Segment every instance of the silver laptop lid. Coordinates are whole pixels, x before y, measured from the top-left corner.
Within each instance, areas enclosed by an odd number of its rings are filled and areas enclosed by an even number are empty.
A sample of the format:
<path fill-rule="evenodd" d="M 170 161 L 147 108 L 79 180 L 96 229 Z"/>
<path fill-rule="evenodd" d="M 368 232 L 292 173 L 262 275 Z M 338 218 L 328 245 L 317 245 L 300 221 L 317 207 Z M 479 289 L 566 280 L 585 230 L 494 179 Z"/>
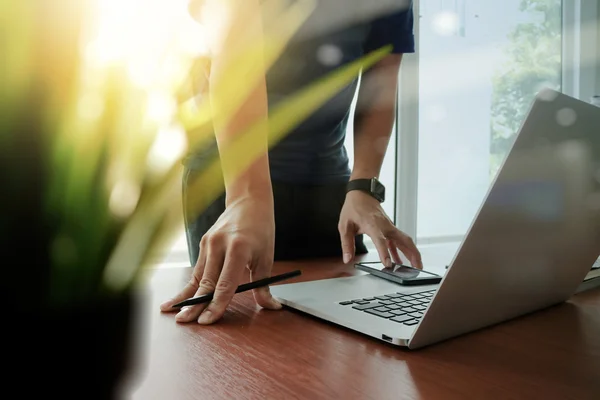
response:
<path fill-rule="evenodd" d="M 545 90 L 538 95 L 509 153 L 491 187 L 433 300 L 409 343 L 409 347 L 416 348 L 481 328 L 564 301 L 572 295 L 600 253 L 600 108 L 551 90 Z"/>

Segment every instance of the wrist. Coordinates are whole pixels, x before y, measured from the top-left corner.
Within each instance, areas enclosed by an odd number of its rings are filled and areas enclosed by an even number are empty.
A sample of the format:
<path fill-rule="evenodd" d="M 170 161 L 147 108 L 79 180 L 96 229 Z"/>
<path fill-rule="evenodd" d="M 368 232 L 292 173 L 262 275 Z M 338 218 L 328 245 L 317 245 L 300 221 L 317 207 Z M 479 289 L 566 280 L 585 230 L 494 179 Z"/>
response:
<path fill-rule="evenodd" d="M 347 191 L 345 197 L 346 199 L 355 200 L 367 199 L 369 201 L 373 201 L 379 204 L 379 203 L 373 196 L 366 192 L 359 190 L 353 190 L 351 191 Z"/>
<path fill-rule="evenodd" d="M 241 199 L 250 198 L 260 200 L 272 205 L 273 201 L 273 193 L 269 170 L 268 163 L 263 160 L 257 160 L 254 164 L 234 178 L 230 180 L 226 180 L 226 206 Z"/>
<path fill-rule="evenodd" d="M 355 168 L 352 172 L 349 180 L 365 179 L 378 178 L 379 174 L 379 170 L 374 168 L 373 169 L 365 168 L 357 169 Z"/>
<path fill-rule="evenodd" d="M 226 197 L 225 201 L 227 206 L 231 205 L 231 204 L 241 200 L 251 198 L 249 199 L 257 200 L 269 206 L 273 206 L 273 193 L 271 185 L 262 184 L 258 185 L 250 184 L 243 184 L 245 185 L 236 186 L 226 189 Z"/>

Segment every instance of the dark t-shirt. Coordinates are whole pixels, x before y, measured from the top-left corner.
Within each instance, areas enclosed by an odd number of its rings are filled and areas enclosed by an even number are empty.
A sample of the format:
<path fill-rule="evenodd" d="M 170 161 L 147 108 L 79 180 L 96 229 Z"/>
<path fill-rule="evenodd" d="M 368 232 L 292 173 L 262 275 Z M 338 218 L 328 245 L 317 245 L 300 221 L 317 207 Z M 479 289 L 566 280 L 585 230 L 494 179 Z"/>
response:
<path fill-rule="evenodd" d="M 300 40 L 292 41 L 268 72 L 266 76 L 269 105 L 270 110 L 274 109 L 279 102 L 293 95 L 308 85 L 343 66 L 356 60 L 368 53 L 388 45 L 392 45 L 392 53 L 414 53 L 413 17 L 412 1 L 409 7 L 404 6 L 394 11 L 342 28 Z M 304 184 L 344 183 L 350 177 L 349 161 L 344 145 L 347 124 L 358 80 L 355 79 L 293 130 L 285 135 L 269 152 L 270 169 L 273 182 Z M 405 0 L 398 0 L 399 4 L 406 4 Z"/>

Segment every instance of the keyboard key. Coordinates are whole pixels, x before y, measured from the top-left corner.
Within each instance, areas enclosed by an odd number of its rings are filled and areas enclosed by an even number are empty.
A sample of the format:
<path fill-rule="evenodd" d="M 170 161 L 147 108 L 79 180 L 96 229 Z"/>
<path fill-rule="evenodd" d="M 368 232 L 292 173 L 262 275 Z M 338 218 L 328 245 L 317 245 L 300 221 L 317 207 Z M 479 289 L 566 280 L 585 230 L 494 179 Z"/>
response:
<path fill-rule="evenodd" d="M 377 311 L 373 309 L 368 309 L 363 311 L 383 318 L 389 318 L 394 317 L 394 314 L 393 314 L 389 312 L 385 312 Z"/>
<path fill-rule="evenodd" d="M 370 298 L 365 298 L 362 300 L 367 301 L 371 302 L 369 301 L 373 301 L 376 299 L 373 297 L 368 297 Z"/>
<path fill-rule="evenodd" d="M 407 302 L 407 304 L 412 305 L 420 305 L 421 303 L 420 301 L 416 300 L 411 300 Z"/>
<path fill-rule="evenodd" d="M 420 321 L 416 320 L 410 320 L 412 321 L 408 321 L 404 322 L 404 324 L 410 326 L 415 325 Z"/>
<path fill-rule="evenodd" d="M 388 308 L 392 310 L 397 310 L 401 308 L 402 307 L 396 304 L 390 304 L 392 305 L 387 305 Z"/>
<path fill-rule="evenodd" d="M 403 296 L 401 294 L 397 294 L 393 293 L 394 294 L 389 294 L 385 296 L 393 299 L 394 298 L 398 298 Z"/>
<path fill-rule="evenodd" d="M 423 314 L 421 313 L 416 312 L 414 313 L 409 313 L 408 315 L 414 318 L 421 318 Z"/>
<path fill-rule="evenodd" d="M 394 304 L 393 301 L 389 300 L 379 300 L 379 303 L 385 305 L 389 305 Z"/>
<path fill-rule="evenodd" d="M 420 311 L 412 307 L 403 307 L 402 310 L 408 313 L 411 313 L 413 312 Z"/>
<path fill-rule="evenodd" d="M 383 296 L 375 296 L 375 299 L 380 300 L 389 300 L 389 297 Z"/>
<path fill-rule="evenodd" d="M 391 310 L 387 307 L 383 306 L 384 307 L 380 307 L 374 308 L 374 310 L 382 312 L 387 312 Z"/>
<path fill-rule="evenodd" d="M 400 310 L 391 310 L 390 312 L 393 314 L 398 316 L 408 314 L 404 311 Z"/>
<path fill-rule="evenodd" d="M 356 305 L 351 308 L 358 310 L 362 310 L 361 311 L 373 308 L 376 308 L 380 306 L 378 303 L 369 303 L 371 304 L 361 305 Z"/>
<path fill-rule="evenodd" d="M 343 301 L 338 304 L 342 305 L 348 305 L 353 303 L 353 301 Z"/>
<path fill-rule="evenodd" d="M 402 298 L 394 298 L 389 300 L 397 304 L 402 303 L 406 303 L 406 298 L 405 300 L 402 296 Z"/>
<path fill-rule="evenodd" d="M 390 318 L 390 320 L 396 322 L 403 323 L 407 321 L 413 320 L 413 318 L 409 316 L 395 316 L 394 318 Z"/>

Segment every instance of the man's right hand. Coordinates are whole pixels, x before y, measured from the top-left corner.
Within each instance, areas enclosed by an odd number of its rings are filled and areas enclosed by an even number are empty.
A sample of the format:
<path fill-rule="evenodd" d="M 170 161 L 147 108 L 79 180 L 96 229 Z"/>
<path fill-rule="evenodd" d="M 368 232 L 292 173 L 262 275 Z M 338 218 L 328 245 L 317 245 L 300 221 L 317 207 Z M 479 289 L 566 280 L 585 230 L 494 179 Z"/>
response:
<path fill-rule="evenodd" d="M 207 305 L 196 305 L 183 308 L 176 316 L 177 322 L 190 322 L 196 320 L 202 324 L 211 324 L 222 317 L 244 274 L 244 267 L 249 268 L 251 281 L 270 277 L 274 255 L 274 239 L 275 229 L 273 199 L 268 158 L 268 105 L 266 81 L 266 68 L 258 54 L 251 62 L 239 66 L 236 61 L 247 48 L 262 49 L 264 41 L 261 0 L 228 1 L 218 0 L 202 0 L 201 12 L 197 15 L 207 33 L 207 46 L 210 53 L 210 70 L 208 84 L 214 131 L 218 146 L 226 194 L 226 210 L 201 240 L 198 259 L 190 281 L 178 295 L 161 305 L 161 311 L 169 311 L 174 303 L 214 291 L 214 299 Z M 278 309 L 282 306 L 273 299 L 267 286 L 253 291 L 257 304 L 265 308 Z M 228 82 L 243 80 L 249 92 L 232 110 L 232 100 Z M 251 145 L 245 149 L 236 145 L 240 136 L 250 132 L 252 136 Z"/>
<path fill-rule="evenodd" d="M 161 311 L 172 311 L 172 305 L 184 300 L 211 292 L 215 293 L 213 300 L 208 304 L 201 304 L 182 308 L 176 317 L 176 322 L 189 322 L 197 320 L 201 324 L 212 324 L 222 317 L 236 290 L 242 279 L 245 266 L 250 270 L 250 277 L 252 281 L 270 276 L 273 262 L 275 225 L 272 197 L 267 199 L 248 195 L 237 199 L 229 204 L 217 221 L 203 237 L 200 243 L 199 256 L 190 281 L 181 292 L 161 305 Z M 272 297 L 267 286 L 253 290 L 255 301 L 262 307 L 270 309 L 280 309 L 282 305 Z"/>

